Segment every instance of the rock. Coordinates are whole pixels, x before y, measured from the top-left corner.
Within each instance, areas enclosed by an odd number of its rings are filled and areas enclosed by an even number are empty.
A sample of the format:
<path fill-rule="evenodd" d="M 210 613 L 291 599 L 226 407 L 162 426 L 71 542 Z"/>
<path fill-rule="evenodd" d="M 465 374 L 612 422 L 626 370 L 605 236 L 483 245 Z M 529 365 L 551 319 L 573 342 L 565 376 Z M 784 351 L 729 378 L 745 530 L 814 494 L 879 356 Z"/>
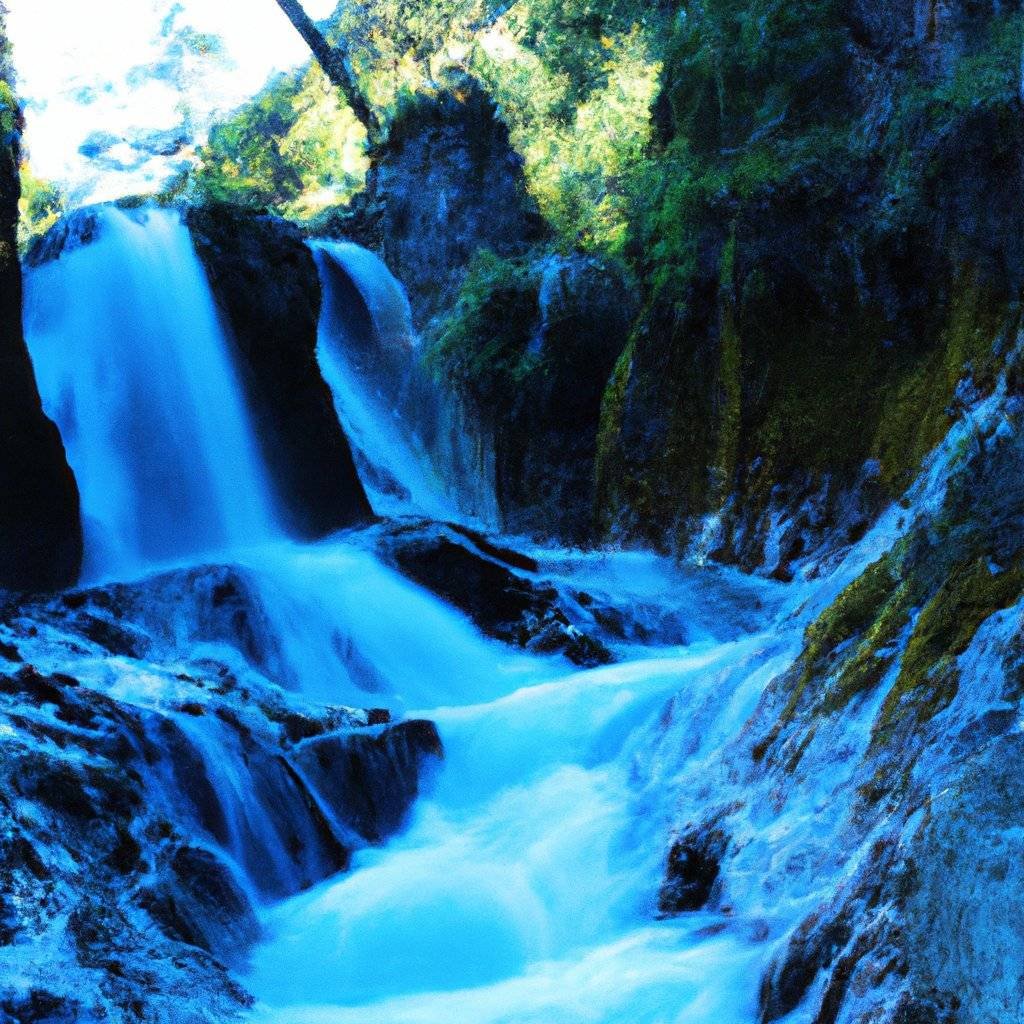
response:
<path fill-rule="evenodd" d="M 260 929 L 253 909 L 227 867 L 217 855 L 207 849 L 185 846 L 178 849 L 171 859 L 171 879 L 144 895 L 143 905 L 171 937 L 206 950 L 228 963 L 236 962 L 258 937 Z"/>
<path fill-rule="evenodd" d="M 313 739 L 301 744 L 295 754 L 297 764 L 330 811 L 335 821 L 350 829 L 365 843 L 379 844 L 400 830 L 419 792 L 421 779 L 430 764 L 443 758 L 443 747 L 434 723 L 423 721 L 407 721 L 385 729 L 376 736 L 357 732 Z"/>
<path fill-rule="evenodd" d="M 250 657 L 265 670 L 275 660 L 272 647 L 259 642 L 261 607 L 244 571 L 214 567 L 168 573 L 150 580 L 0 604 L 0 633 L 16 637 L 22 661 L 0 672 L 0 947 L 28 942 L 37 950 L 16 993 L 0 986 L 0 1020 L 56 1020 L 52 1005 L 80 1024 L 99 1019 L 94 1007 L 102 1005 L 104 1019 L 202 1021 L 231 1019 L 252 1002 L 228 972 L 241 963 L 260 933 L 252 893 L 262 901 L 289 897 L 348 867 L 351 849 L 383 840 L 401 826 L 431 762 L 443 756 L 436 728 L 429 722 L 384 724 L 384 713 L 306 706 L 246 663 Z M 232 666 L 193 654 L 200 637 Z M 34 987 L 56 999 L 30 997 Z"/>
<path fill-rule="evenodd" d="M 17 236 L 21 115 L 18 111 L 16 130 L 0 144 L 0 380 L 4 389 L 0 399 L 0 553 L 0 588 L 19 590 L 52 590 L 74 583 L 80 571 L 83 549 L 78 490 L 56 427 L 44 414 L 22 330 L 22 276 L 17 254 Z M 0 73 L 5 88 L 14 81 L 6 48 Z M 6 29 L 0 14 L 0 40 Z"/>
<path fill-rule="evenodd" d="M 390 269 L 407 289 L 417 327 L 422 329 L 435 315 L 451 307 L 471 258 L 483 247 L 503 256 L 518 255 L 544 235 L 543 223 L 526 189 L 521 160 L 510 145 L 507 130 L 491 100 L 474 80 L 459 74 L 437 96 L 421 96 L 409 104 L 391 126 L 388 139 L 373 155 L 374 164 L 364 214 L 343 227 L 342 232 L 381 252 Z"/>
<path fill-rule="evenodd" d="M 223 206 L 192 208 L 186 216 L 228 330 L 234 342 L 264 456 L 269 467 L 288 528 L 300 539 L 313 539 L 369 519 L 371 511 L 354 465 L 350 447 L 335 413 L 332 395 L 320 372 L 316 356 L 320 285 L 314 260 L 298 229 L 281 219 Z"/>
<path fill-rule="evenodd" d="M 534 354 L 536 366 L 511 393 L 504 409 L 499 399 L 492 406 L 500 410 L 494 421 L 497 497 L 507 530 L 578 545 L 592 544 L 597 534 L 594 513 L 596 502 L 594 465 L 598 455 L 598 438 L 603 396 L 614 367 L 628 341 L 638 309 L 637 286 L 623 272 L 597 260 L 576 256 L 548 258 L 539 268 L 538 319 L 525 343 Z"/>
<path fill-rule="evenodd" d="M 851 923 L 845 915 L 832 916 L 826 909 L 806 919 L 793 934 L 781 959 L 777 960 L 763 977 L 760 992 L 760 1024 L 770 1024 L 788 1015 L 802 1003 L 820 972 L 829 968 L 849 941 L 852 934 Z"/>
<path fill-rule="evenodd" d="M 30 267 L 38 267 L 97 240 L 102 229 L 98 211 L 102 207 L 88 206 L 75 210 L 59 219 L 50 230 L 43 235 L 32 240 L 25 256 L 25 263 Z"/>
<path fill-rule="evenodd" d="M 446 527 L 424 526 L 417 529 L 407 527 L 379 534 L 379 552 L 405 575 L 465 613 L 483 633 L 505 642 L 541 653 L 560 653 L 582 667 L 609 663 L 614 659 L 603 643 L 574 625 L 561 605 L 557 590 L 515 571 L 507 558 L 521 566 L 530 563 L 521 556 L 489 543 L 479 545 L 473 532 Z"/>
<path fill-rule="evenodd" d="M 666 866 L 665 878 L 659 892 L 659 911 L 663 916 L 670 917 L 684 912 L 702 909 L 711 899 L 720 871 L 720 862 L 728 842 L 723 833 L 713 829 L 706 832 L 694 831 L 675 841 L 670 849 Z"/>

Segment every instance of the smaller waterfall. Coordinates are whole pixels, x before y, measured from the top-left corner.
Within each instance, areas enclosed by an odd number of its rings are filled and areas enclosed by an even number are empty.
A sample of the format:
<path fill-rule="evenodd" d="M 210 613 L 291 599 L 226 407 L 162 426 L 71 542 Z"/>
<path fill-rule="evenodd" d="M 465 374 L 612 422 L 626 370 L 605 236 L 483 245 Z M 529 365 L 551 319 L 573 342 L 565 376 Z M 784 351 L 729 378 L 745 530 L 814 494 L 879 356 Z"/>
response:
<path fill-rule="evenodd" d="M 498 521 L 491 482 L 493 473 L 486 447 L 468 427 L 455 399 L 431 379 L 421 363 L 409 302 L 400 284 L 377 255 L 352 243 L 319 241 L 313 245 L 324 294 L 318 353 L 323 373 L 334 394 L 335 406 L 353 448 L 362 481 L 376 513 L 383 515 L 417 514 L 445 520 L 471 519 L 491 523 Z"/>
<path fill-rule="evenodd" d="M 154 565 L 256 543 L 276 534 L 272 502 L 239 382 L 206 278 L 189 234 L 176 213 L 153 209 L 137 215 L 107 208 L 98 212 L 98 240 L 29 272 L 26 282 L 26 333 L 46 411 L 59 426 L 81 489 L 86 542 L 86 577 L 138 572 Z"/>

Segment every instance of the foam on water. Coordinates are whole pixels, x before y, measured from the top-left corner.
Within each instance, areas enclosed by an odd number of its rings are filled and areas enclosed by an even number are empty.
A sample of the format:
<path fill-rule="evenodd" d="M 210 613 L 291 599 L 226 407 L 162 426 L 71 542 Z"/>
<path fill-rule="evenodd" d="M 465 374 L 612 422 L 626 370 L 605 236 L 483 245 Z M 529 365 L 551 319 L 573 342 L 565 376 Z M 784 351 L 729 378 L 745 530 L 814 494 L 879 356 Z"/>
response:
<path fill-rule="evenodd" d="M 419 514 L 439 519 L 496 523 L 498 516 L 493 490 L 493 466 L 489 451 L 476 428 L 468 425 L 456 399 L 426 373 L 421 362 L 409 301 L 401 285 L 377 255 L 353 243 L 321 240 L 311 245 L 319 269 L 324 298 L 319 331 L 318 357 L 324 376 L 332 390 L 337 411 L 354 450 L 362 481 L 376 513 L 383 515 Z"/>

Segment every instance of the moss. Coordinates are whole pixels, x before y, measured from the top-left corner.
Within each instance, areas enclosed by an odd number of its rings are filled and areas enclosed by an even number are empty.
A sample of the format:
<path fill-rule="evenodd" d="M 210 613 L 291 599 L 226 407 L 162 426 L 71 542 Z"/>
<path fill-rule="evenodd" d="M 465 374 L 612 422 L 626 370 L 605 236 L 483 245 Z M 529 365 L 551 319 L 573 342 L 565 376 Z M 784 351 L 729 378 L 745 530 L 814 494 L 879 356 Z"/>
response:
<path fill-rule="evenodd" d="M 902 659 L 897 680 L 885 700 L 873 729 L 872 744 L 883 745 L 903 721 L 911 720 L 918 724 L 927 722 L 952 701 L 958 689 L 959 675 L 955 660 L 966 651 L 982 623 L 1017 600 L 1024 586 L 1024 569 L 1017 567 L 994 573 L 984 557 L 956 569 L 920 612 Z"/>
<path fill-rule="evenodd" d="M 532 350 L 531 342 L 539 326 L 540 312 L 539 301 L 540 269 L 532 257 L 509 259 L 499 257 L 489 250 L 482 250 L 473 258 L 453 311 L 434 328 L 434 339 L 428 350 L 427 361 L 436 374 L 444 374 L 482 409 L 498 412 L 510 402 L 518 385 L 539 367 L 542 357 Z"/>
<path fill-rule="evenodd" d="M 798 684 L 784 718 L 791 715 L 802 692 L 814 675 L 821 670 L 830 656 L 842 645 L 869 632 L 878 623 L 883 611 L 892 603 L 900 588 L 895 557 L 890 553 L 871 565 L 840 593 L 839 597 L 809 626 L 805 634 L 805 646 L 801 658 L 801 672 Z"/>
<path fill-rule="evenodd" d="M 952 423 L 954 394 L 965 373 L 971 373 L 977 386 L 989 387 L 993 384 L 994 344 L 1005 328 L 1009 314 L 1007 303 L 981 286 L 972 272 L 965 272 L 953 286 L 947 323 L 940 344 L 913 364 L 886 387 L 874 442 L 874 454 L 881 463 L 883 480 L 890 494 L 899 494 L 909 485 L 927 455 L 947 433 Z"/>
<path fill-rule="evenodd" d="M 597 454 L 595 462 L 596 494 L 596 513 L 601 533 L 607 533 L 614 523 L 619 508 L 614 483 L 619 474 L 617 455 L 618 441 L 622 423 L 635 348 L 635 339 L 631 339 L 616 363 L 613 373 L 606 387 L 602 401 L 597 442 Z"/>

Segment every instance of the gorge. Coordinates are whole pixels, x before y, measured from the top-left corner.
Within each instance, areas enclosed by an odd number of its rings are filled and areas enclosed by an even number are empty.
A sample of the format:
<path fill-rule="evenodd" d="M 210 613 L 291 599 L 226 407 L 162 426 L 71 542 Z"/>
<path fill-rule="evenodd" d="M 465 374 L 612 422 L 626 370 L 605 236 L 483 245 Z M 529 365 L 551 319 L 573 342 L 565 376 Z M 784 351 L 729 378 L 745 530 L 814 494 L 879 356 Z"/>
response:
<path fill-rule="evenodd" d="M 331 46 L 346 32 L 347 58 L 375 122 L 368 133 L 313 66 L 288 73 L 209 130 L 191 165 L 150 193 L 97 204 L 61 199 L 41 220 L 23 149 L 17 47 L 4 46 L 0 182 L 0 779 L 0 1020 L 38 1024 L 102 1021 L 443 1024 L 1002 1024 L 1024 1018 L 1023 892 L 1024 450 L 1020 300 L 1024 271 L 1024 15 L 1004 3 L 795 0 L 570 3 L 345 3 L 319 24 Z M 323 157 L 322 132 L 346 138 Z"/>

